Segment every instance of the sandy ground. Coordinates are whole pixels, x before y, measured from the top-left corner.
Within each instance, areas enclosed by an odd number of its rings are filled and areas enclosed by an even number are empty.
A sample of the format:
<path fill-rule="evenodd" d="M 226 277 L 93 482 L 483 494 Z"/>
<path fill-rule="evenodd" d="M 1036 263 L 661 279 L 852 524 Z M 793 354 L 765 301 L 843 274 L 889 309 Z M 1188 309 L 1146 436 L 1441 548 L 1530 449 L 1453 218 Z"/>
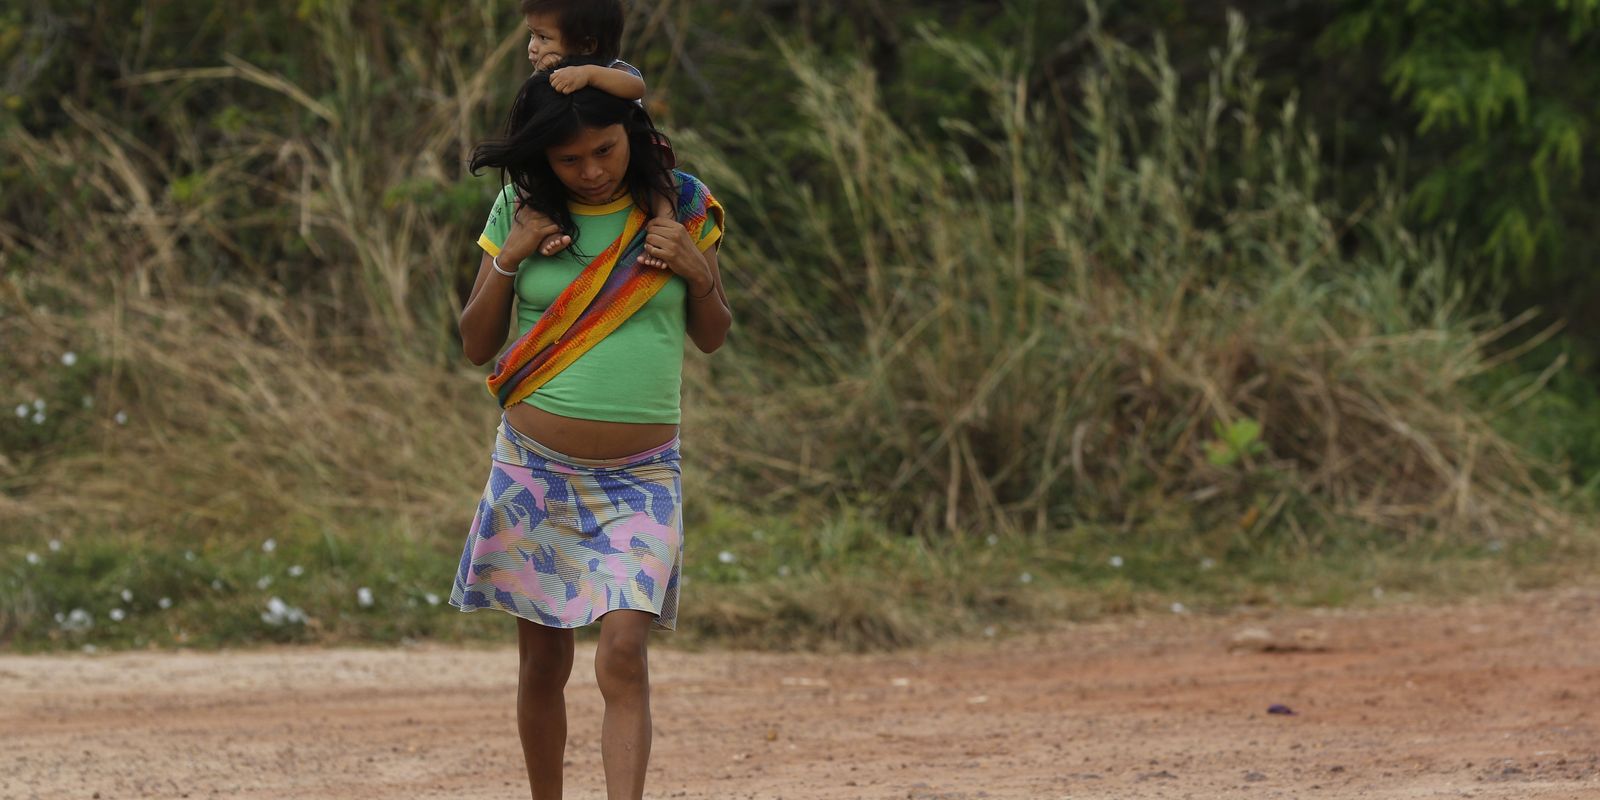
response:
<path fill-rule="evenodd" d="M 984 798 L 1600 798 L 1600 589 L 1569 589 L 1444 608 L 1132 618 L 1068 627 L 1043 635 L 956 643 L 929 650 L 866 657 L 673 651 L 659 646 L 652 655 L 656 733 L 649 797 L 961 800 Z M 513 717 L 515 650 L 420 646 L 385 650 L 288 648 L 214 654 L 174 653 L 0 657 L 0 798 L 526 798 Z M 568 797 L 603 798 L 598 746 L 600 699 L 592 678 L 592 652 L 581 645 L 569 695 Z M 1273 703 L 1291 707 L 1293 715 L 1267 714 Z"/>

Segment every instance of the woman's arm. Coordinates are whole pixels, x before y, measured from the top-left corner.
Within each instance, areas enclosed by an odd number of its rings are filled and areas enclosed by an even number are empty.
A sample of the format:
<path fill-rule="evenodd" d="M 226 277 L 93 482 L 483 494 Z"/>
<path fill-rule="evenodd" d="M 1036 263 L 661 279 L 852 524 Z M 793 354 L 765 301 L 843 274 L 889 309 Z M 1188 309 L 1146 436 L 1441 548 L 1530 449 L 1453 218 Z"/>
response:
<path fill-rule="evenodd" d="M 460 317 L 458 327 L 466 357 L 475 365 L 481 365 L 494 358 L 504 344 L 509 330 L 512 300 L 514 296 L 514 279 L 494 270 L 494 258 L 486 252 L 482 256 L 474 286 Z M 514 216 L 512 226 L 499 255 L 501 269 L 515 272 L 522 261 L 533 254 L 537 245 L 551 235 L 560 233 L 559 225 L 530 210 L 520 208 Z M 561 236 L 563 244 L 570 244 L 569 237 Z"/>
<path fill-rule="evenodd" d="M 475 365 L 481 365 L 492 359 L 503 345 L 508 334 L 514 288 L 514 280 L 495 272 L 492 266 L 493 258 L 484 252 L 473 289 L 459 319 L 458 328 L 466 357 Z"/>
<path fill-rule="evenodd" d="M 702 253 L 709 275 L 710 287 L 697 287 L 691 281 L 687 301 L 687 332 L 698 349 L 705 353 L 711 353 L 720 348 L 731 325 L 732 316 L 720 278 L 718 263 L 718 246 L 714 245 L 711 249 Z"/>
<path fill-rule="evenodd" d="M 644 97 L 646 85 L 642 78 L 625 70 L 595 65 L 582 65 L 555 70 L 550 77 L 550 86 L 566 95 L 588 86 L 592 86 L 614 96 L 628 100 L 640 100 Z"/>

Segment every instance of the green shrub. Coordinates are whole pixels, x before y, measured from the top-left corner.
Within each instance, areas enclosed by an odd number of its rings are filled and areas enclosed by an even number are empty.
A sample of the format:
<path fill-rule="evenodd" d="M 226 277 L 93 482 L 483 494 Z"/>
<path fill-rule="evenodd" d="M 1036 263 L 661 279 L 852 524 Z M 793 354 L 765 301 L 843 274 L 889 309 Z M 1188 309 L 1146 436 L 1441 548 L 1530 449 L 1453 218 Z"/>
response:
<path fill-rule="evenodd" d="M 761 180 L 707 169 L 712 186 L 733 186 L 754 230 L 738 236 L 729 271 L 760 313 L 742 319 L 735 367 L 720 370 L 714 409 L 730 451 L 762 453 L 752 487 L 758 492 L 823 492 L 873 509 L 898 527 L 927 534 L 998 530 L 1053 531 L 1084 524 L 1138 524 L 1173 509 L 1206 530 L 1244 519 L 1252 533 L 1292 534 L 1351 519 L 1398 533 L 1523 535 L 1563 523 L 1535 486 L 1540 468 L 1491 424 L 1495 410 L 1470 381 L 1492 363 L 1487 352 L 1505 332 L 1467 308 L 1444 247 L 1408 232 L 1400 218 L 1404 199 L 1390 188 L 1351 213 L 1330 202 L 1315 136 L 1306 131 L 1294 103 L 1265 110 L 1244 49 L 1239 20 L 1208 82 L 1185 85 L 1165 61 L 1096 36 L 1097 60 L 1082 76 L 1083 105 L 1071 121 L 1050 116 L 1026 94 L 1025 67 L 947 40 L 931 40 L 974 81 L 1001 133 L 989 136 L 955 118 L 936 129 L 909 130 L 883 106 L 872 71 L 789 51 L 805 121 L 792 136 L 816 167 L 797 178 L 774 163 Z"/>

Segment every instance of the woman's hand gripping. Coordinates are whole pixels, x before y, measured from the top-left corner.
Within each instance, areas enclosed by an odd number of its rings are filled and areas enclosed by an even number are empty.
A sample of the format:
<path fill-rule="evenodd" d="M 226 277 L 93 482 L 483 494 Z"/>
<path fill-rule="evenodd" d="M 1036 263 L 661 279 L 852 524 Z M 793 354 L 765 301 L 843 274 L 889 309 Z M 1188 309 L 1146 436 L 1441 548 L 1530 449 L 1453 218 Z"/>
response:
<path fill-rule="evenodd" d="M 651 219 L 646 225 L 645 250 L 640 262 L 648 266 L 670 270 L 683 278 L 688 284 L 691 294 L 697 296 L 706 294 L 714 284 L 714 277 L 705 258 L 682 224 L 673 219 L 656 217 Z"/>
<path fill-rule="evenodd" d="M 511 229 L 502 248 L 503 263 L 502 268 L 513 268 L 523 260 L 534 255 L 552 256 L 571 245 L 572 239 L 562 231 L 556 223 L 541 213 L 520 204 L 513 218 Z"/>

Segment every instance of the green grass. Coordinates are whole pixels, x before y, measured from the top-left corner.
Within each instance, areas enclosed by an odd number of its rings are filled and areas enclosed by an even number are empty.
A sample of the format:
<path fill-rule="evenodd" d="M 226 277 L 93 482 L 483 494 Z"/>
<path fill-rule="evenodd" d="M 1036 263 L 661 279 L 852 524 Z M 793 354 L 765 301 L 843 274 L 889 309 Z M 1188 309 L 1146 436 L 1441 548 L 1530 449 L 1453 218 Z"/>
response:
<path fill-rule="evenodd" d="M 1600 543 L 1595 538 L 1527 539 L 1463 547 L 1433 538 L 1399 543 L 1386 536 L 1334 536 L 1311 549 L 1298 542 L 1269 541 L 1214 547 L 1171 530 L 1133 534 L 1088 528 L 1042 536 L 997 536 L 934 540 L 889 534 L 858 514 L 836 513 L 813 522 L 799 517 L 761 519 L 719 508 L 690 515 L 680 631 L 669 639 L 674 646 L 727 646 L 762 649 L 872 650 L 920 645 L 947 638 L 1007 634 L 1133 611 L 1219 613 L 1241 606 L 1344 606 L 1417 599 L 1444 599 L 1559 584 L 1600 566 Z M 507 617 L 497 613 L 462 614 L 446 604 L 463 537 L 451 531 L 417 538 L 386 528 L 332 530 L 309 523 L 274 535 L 116 539 L 24 540 L 0 548 L 0 648 L 28 652 L 78 648 L 213 647 L 267 643 L 393 643 L 407 640 L 509 642 L 515 638 Z M 75 609 L 93 622 L 80 628 Z"/>
<path fill-rule="evenodd" d="M 443 609 L 454 564 L 446 550 L 381 531 L 322 532 L 308 526 L 270 536 L 120 540 L 115 537 L 85 537 L 61 542 L 55 551 L 47 540 L 6 548 L 1 629 L 18 650 L 92 644 L 98 647 L 141 647 L 149 645 L 219 646 L 252 642 L 292 642 L 353 640 L 397 641 L 410 637 L 460 637 L 450 616 L 427 611 Z M 304 622 L 270 622 L 263 618 L 272 597 L 304 612 Z M 93 627 L 79 632 L 61 621 L 78 608 L 93 617 Z M 368 588 L 374 601 L 369 607 L 358 603 L 358 590 Z M 117 609 L 124 615 L 121 621 L 111 618 Z"/>

